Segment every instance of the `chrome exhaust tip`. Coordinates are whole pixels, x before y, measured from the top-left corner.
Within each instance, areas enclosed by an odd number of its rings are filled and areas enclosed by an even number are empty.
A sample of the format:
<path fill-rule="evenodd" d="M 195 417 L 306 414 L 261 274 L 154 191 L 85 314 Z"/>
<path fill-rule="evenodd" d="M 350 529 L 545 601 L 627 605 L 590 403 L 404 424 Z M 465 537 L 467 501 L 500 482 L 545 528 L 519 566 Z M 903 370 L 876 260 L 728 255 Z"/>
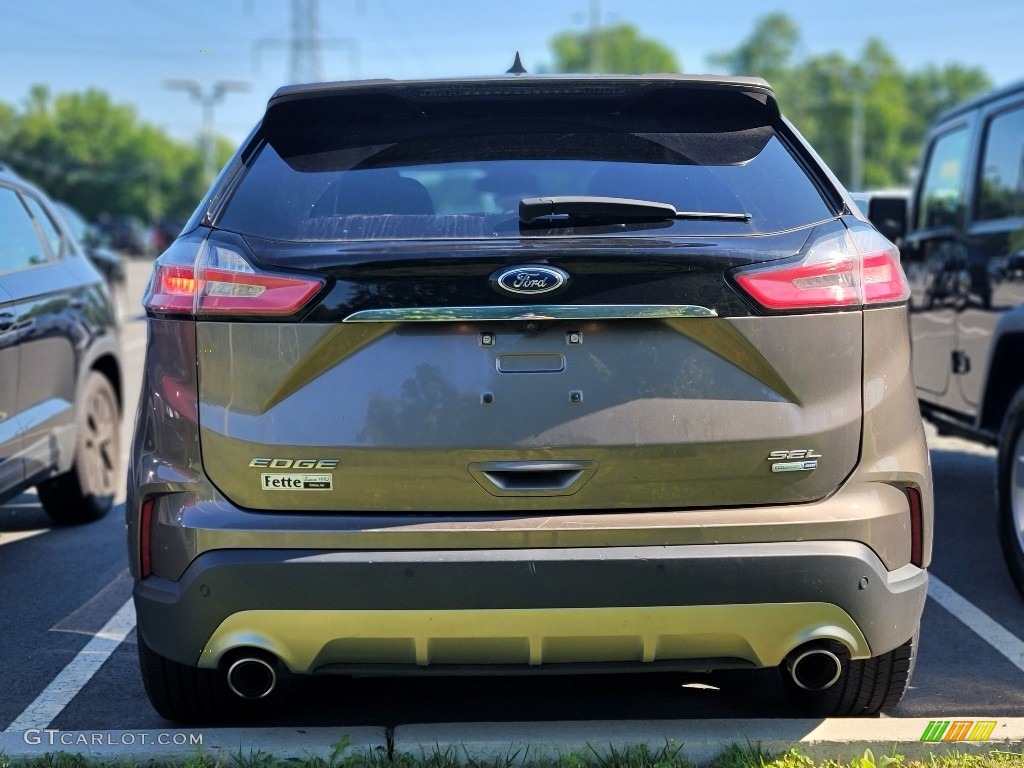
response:
<path fill-rule="evenodd" d="M 232 663 L 227 670 L 227 683 L 230 690 L 242 699 L 255 700 L 266 698 L 274 689 L 277 681 L 274 666 L 269 662 L 262 658 L 248 656 L 240 658 Z"/>
<path fill-rule="evenodd" d="M 799 688 L 809 691 L 823 691 L 831 687 L 840 679 L 842 672 L 842 660 L 833 652 L 821 647 L 806 647 L 792 652 L 786 659 L 786 667 L 792 680 Z"/>

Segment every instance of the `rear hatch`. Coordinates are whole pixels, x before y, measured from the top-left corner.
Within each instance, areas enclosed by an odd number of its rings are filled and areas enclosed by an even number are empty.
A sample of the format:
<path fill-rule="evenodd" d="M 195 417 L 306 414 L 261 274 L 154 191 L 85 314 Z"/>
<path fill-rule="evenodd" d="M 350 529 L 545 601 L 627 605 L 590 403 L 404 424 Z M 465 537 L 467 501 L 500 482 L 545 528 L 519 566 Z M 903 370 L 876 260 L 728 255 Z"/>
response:
<path fill-rule="evenodd" d="M 897 255 L 839 218 L 764 88 L 656 80 L 610 81 L 606 90 L 566 81 L 560 91 L 541 79 L 503 84 L 379 85 L 285 94 L 272 102 L 261 129 L 244 153 L 245 171 L 229 181 L 214 227 L 185 236 L 162 260 L 177 275 L 193 258 L 202 458 L 208 476 L 231 501 L 253 510 L 503 513 L 738 506 L 804 502 L 830 495 L 855 468 L 860 448 L 863 303 L 899 300 Z M 668 204 L 685 215 L 669 216 L 623 208 L 622 198 Z M 549 214 L 519 216 L 519 200 L 557 199 Z"/>

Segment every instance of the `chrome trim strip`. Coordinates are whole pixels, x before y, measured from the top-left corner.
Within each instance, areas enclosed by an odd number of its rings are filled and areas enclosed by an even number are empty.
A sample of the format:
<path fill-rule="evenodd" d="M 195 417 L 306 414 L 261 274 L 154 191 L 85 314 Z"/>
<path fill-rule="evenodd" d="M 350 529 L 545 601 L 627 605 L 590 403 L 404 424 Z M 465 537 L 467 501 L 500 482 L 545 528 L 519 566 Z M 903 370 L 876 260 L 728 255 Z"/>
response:
<path fill-rule="evenodd" d="M 366 310 L 356 312 L 345 318 L 343 322 L 461 322 L 537 320 L 596 320 L 619 319 L 649 319 L 703 317 L 717 317 L 717 312 L 705 307 L 694 305 L 532 305 L 524 306 L 419 307 Z"/>

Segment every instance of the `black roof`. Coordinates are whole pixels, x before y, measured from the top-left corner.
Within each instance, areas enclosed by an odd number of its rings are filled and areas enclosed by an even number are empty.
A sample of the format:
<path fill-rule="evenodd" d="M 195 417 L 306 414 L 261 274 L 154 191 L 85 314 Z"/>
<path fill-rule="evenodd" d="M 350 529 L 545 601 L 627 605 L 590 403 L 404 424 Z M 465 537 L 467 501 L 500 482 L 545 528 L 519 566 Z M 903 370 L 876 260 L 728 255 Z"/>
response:
<path fill-rule="evenodd" d="M 587 75 L 583 74 L 527 75 L 507 74 L 485 77 L 407 80 L 378 79 L 316 83 L 282 86 L 270 97 L 270 104 L 311 97 L 337 95 L 362 91 L 415 90 L 438 92 L 452 89 L 451 95 L 473 95 L 474 90 L 498 95 L 504 87 L 511 93 L 554 91 L 561 88 L 567 96 L 574 90 L 588 91 L 594 95 L 599 89 L 676 87 L 717 88 L 763 94 L 772 102 L 776 98 L 770 85 L 763 78 L 713 75 L 688 75 L 669 73 L 640 75 Z"/>
<path fill-rule="evenodd" d="M 988 103 L 1017 94 L 1024 94 L 1024 79 L 1009 85 L 992 90 L 946 110 L 937 117 L 936 123 L 941 123 L 964 113 L 971 111 Z"/>

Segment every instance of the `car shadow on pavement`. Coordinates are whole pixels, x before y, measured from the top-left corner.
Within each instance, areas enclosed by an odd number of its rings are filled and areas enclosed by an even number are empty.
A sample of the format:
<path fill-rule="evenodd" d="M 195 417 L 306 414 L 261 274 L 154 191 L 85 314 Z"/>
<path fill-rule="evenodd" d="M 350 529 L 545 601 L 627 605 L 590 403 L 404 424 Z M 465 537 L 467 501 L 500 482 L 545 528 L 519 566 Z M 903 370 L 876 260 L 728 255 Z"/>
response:
<path fill-rule="evenodd" d="M 341 677 L 285 678 L 267 707 L 249 714 L 246 721 L 254 724 L 253 715 L 264 725 L 326 726 L 341 723 L 360 725 L 460 722 L 506 722 L 693 719 L 704 718 L 797 717 L 805 715 L 788 697 L 777 669 L 700 674 L 633 674 L 570 676 L 492 677 L 347 678 Z"/>
<path fill-rule="evenodd" d="M 16 533 L 46 529 L 53 526 L 53 522 L 46 514 L 42 507 L 36 494 L 32 493 L 23 493 L 0 506 L 0 536 L 4 533 Z"/>

